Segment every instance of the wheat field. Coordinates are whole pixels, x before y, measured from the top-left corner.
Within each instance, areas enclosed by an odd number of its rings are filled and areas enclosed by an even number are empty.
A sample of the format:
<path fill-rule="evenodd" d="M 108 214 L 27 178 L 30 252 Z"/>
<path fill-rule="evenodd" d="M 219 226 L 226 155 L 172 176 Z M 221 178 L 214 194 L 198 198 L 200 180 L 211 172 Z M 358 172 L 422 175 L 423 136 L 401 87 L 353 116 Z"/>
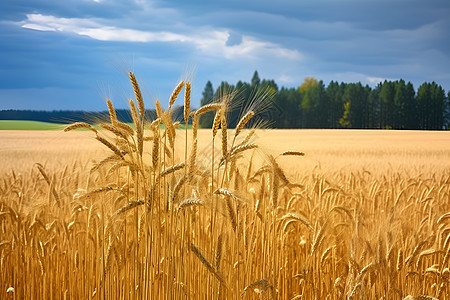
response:
<path fill-rule="evenodd" d="M 227 114 L 230 95 L 225 94 L 212 104 L 194 111 L 189 111 L 190 83 L 181 82 L 175 89 L 164 111 L 156 101 L 158 118 L 149 121 L 144 117 L 145 105 L 135 76 L 129 73 L 135 98 L 129 101 L 134 127 L 117 120 L 112 102 L 108 100 L 109 117 L 97 128 L 85 123 L 76 123 L 56 132 L 0 132 L 1 169 L 0 176 L 0 298 L 11 299 L 450 299 L 450 271 L 450 135 L 446 132 L 308 130 L 276 130 L 253 128 L 254 110 L 244 111 L 236 129 L 227 129 Z M 172 107 L 177 99 L 181 104 L 184 95 L 185 119 L 193 123 L 192 129 L 181 129 L 171 116 Z M 215 117 L 212 129 L 197 129 L 198 118 L 206 111 L 214 111 Z"/>

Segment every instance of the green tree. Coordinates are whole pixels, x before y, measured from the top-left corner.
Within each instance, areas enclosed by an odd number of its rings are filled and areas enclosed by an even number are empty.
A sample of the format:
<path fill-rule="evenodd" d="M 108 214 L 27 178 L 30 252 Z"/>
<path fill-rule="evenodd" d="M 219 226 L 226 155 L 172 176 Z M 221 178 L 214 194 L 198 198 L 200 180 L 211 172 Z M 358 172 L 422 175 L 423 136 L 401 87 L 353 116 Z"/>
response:
<path fill-rule="evenodd" d="M 314 85 L 306 91 L 305 98 L 309 101 L 308 105 L 309 105 L 309 127 L 314 128 L 328 128 L 328 114 L 330 107 L 328 99 L 323 81 L 319 81 L 317 85 Z"/>
<path fill-rule="evenodd" d="M 350 123 L 348 126 L 351 126 L 351 128 L 364 128 L 365 126 L 364 119 L 366 107 L 367 97 L 367 91 L 360 82 L 356 83 L 348 84 L 346 88 L 343 96 L 343 100 L 347 105 L 344 111 L 344 114 L 347 110 L 347 118 Z"/>
<path fill-rule="evenodd" d="M 227 127 L 231 128 L 235 126 L 237 117 L 236 109 L 240 109 L 242 105 L 242 99 L 238 95 L 234 95 L 228 102 L 226 114 L 227 114 Z M 228 96 L 234 94 L 235 90 L 234 86 L 225 81 L 222 81 L 219 86 L 216 90 L 213 98 L 217 101 L 222 101 L 224 96 Z M 211 117 L 211 122 L 209 128 L 212 127 L 214 116 L 214 112 L 209 112 Z"/>
<path fill-rule="evenodd" d="M 214 91 L 212 83 L 208 81 L 205 86 L 204 90 L 202 94 L 201 103 L 200 101 L 201 106 L 207 105 L 208 104 L 212 102 L 214 97 Z M 202 115 L 199 120 L 199 126 L 203 128 L 207 128 L 212 126 L 214 115 L 211 111 Z"/>
<path fill-rule="evenodd" d="M 393 82 L 389 81 L 384 81 L 381 88 L 380 93 L 380 118 L 381 128 L 390 128 L 393 126 L 394 106 L 395 86 Z"/>
<path fill-rule="evenodd" d="M 250 101 L 252 97 L 253 90 L 250 84 L 246 82 L 239 81 L 234 88 L 236 95 L 234 101 L 235 105 L 237 109 L 230 111 L 228 115 L 228 122 L 227 126 L 231 128 L 236 126 L 240 116 L 243 112 L 247 110 L 248 106 L 250 105 Z M 226 88 L 230 89 L 230 85 L 229 87 L 228 83 Z"/>
<path fill-rule="evenodd" d="M 278 93 L 276 97 L 275 104 L 276 106 L 271 117 L 272 120 L 276 122 L 275 125 L 279 128 L 301 128 L 301 96 L 297 88 L 292 88 L 288 89 L 283 87 Z"/>
<path fill-rule="evenodd" d="M 450 91 L 448 91 L 448 92 L 445 104 L 444 122 L 444 126 L 446 130 L 449 130 L 450 126 Z"/>
<path fill-rule="evenodd" d="M 301 128 L 312 128 L 316 126 L 315 117 L 318 104 L 318 100 L 314 92 L 309 93 L 311 90 L 319 85 L 319 83 L 316 78 L 310 77 L 306 77 L 303 82 L 300 86 L 298 90 L 302 98 L 301 103 L 301 108 L 302 112 L 301 117 L 302 123 Z"/>
<path fill-rule="evenodd" d="M 299 90 L 300 93 L 304 93 L 306 92 L 313 87 L 317 86 L 319 83 L 317 79 L 313 77 L 305 77 L 304 80 L 304 82 L 300 85 Z"/>
<path fill-rule="evenodd" d="M 361 123 L 362 128 L 371 128 L 370 125 L 372 119 L 373 103 L 372 103 L 370 98 L 369 97 L 371 90 L 371 88 L 367 85 L 362 88 L 361 92 L 362 100 L 362 108 L 363 112 L 362 121 L 362 125 Z"/>
<path fill-rule="evenodd" d="M 446 101 L 445 92 L 442 87 L 434 82 L 430 83 L 424 83 L 419 87 L 416 99 L 417 103 L 419 120 L 419 129 L 428 129 L 439 130 L 444 127 L 444 121 L 446 106 Z"/>
<path fill-rule="evenodd" d="M 345 102 L 344 105 L 344 112 L 342 116 L 339 121 L 339 123 L 342 127 L 343 128 L 351 128 L 350 115 L 350 109 L 351 103 L 349 102 Z"/>
<path fill-rule="evenodd" d="M 395 129 L 401 129 L 405 128 L 405 124 L 406 114 L 405 110 L 407 99 L 407 93 L 405 81 L 402 78 L 400 81 L 396 81 L 395 84 L 395 93 L 393 101 L 394 101 L 393 123 L 392 126 Z"/>
<path fill-rule="evenodd" d="M 339 121 L 343 115 L 344 111 L 344 104 L 342 98 L 345 89 L 345 85 L 343 82 L 340 86 L 338 82 L 331 81 L 327 87 L 326 92 L 327 97 L 329 102 L 328 117 L 328 128 L 337 128 L 341 127 Z"/>
<path fill-rule="evenodd" d="M 404 109 L 404 129 L 414 129 L 418 128 L 418 120 L 417 116 L 418 114 L 417 109 L 417 105 L 415 95 L 415 91 L 412 83 L 408 82 L 406 85 L 406 98 L 403 109 Z"/>
<path fill-rule="evenodd" d="M 382 128 L 381 121 L 381 115 L 380 94 L 382 86 L 382 83 L 379 83 L 375 88 L 370 90 L 368 97 L 369 107 L 369 124 L 368 128 Z"/>
<path fill-rule="evenodd" d="M 439 130 L 443 129 L 444 124 L 444 120 L 446 101 L 446 97 L 444 89 L 441 86 L 434 82 L 432 82 L 431 87 L 431 109 L 432 107 L 431 116 L 431 129 L 435 130 Z"/>
<path fill-rule="evenodd" d="M 274 94 L 278 92 L 278 87 L 274 80 L 268 80 L 264 79 L 261 83 L 259 87 L 261 89 L 270 93 Z"/>
<path fill-rule="evenodd" d="M 253 88 L 257 87 L 255 88 L 259 87 L 261 81 L 257 71 L 255 71 L 251 81 L 251 85 Z"/>

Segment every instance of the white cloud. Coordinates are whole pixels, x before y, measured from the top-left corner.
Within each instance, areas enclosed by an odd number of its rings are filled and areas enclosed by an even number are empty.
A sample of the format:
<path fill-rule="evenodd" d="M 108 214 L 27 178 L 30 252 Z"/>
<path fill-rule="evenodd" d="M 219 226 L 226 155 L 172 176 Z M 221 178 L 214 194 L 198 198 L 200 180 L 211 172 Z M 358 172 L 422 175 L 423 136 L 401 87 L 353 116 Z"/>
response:
<path fill-rule="evenodd" d="M 52 27 L 42 25 L 38 24 L 29 23 L 27 24 L 22 25 L 23 28 L 31 29 L 39 31 L 56 31 L 56 29 Z"/>
<path fill-rule="evenodd" d="M 379 77 L 366 76 L 366 80 L 371 84 L 377 84 L 381 82 L 384 82 L 385 80 L 390 81 L 394 81 L 394 79 L 385 78 Z"/>
<path fill-rule="evenodd" d="M 179 42 L 192 44 L 197 48 L 212 56 L 220 56 L 229 59 L 233 59 L 239 57 L 251 58 L 255 59 L 263 57 L 277 57 L 292 60 L 298 60 L 302 59 L 302 55 L 298 50 L 285 48 L 277 44 L 259 40 L 250 36 L 243 35 L 240 43 L 232 45 L 226 45 L 231 33 L 226 29 L 218 30 L 208 28 L 202 28 L 194 30 L 189 34 L 182 34 L 165 31 L 146 31 L 108 26 L 92 20 L 76 18 L 60 18 L 48 15 L 36 14 L 28 14 L 26 19 L 18 24 L 24 28 L 42 31 L 57 31 L 65 33 L 74 33 L 83 36 L 87 36 L 93 39 L 104 41 L 129 42 Z"/>
<path fill-rule="evenodd" d="M 291 84 L 298 83 L 298 81 L 296 78 L 284 74 L 280 76 L 275 80 L 283 84 Z"/>
<path fill-rule="evenodd" d="M 394 81 L 399 80 L 393 78 L 381 77 L 373 76 L 365 74 L 353 72 L 347 72 L 343 73 L 337 73 L 332 75 L 332 80 L 336 80 L 339 82 L 360 82 L 363 84 L 369 84 L 370 86 L 374 86 L 381 82 L 384 82 L 385 80 L 390 81 Z"/>

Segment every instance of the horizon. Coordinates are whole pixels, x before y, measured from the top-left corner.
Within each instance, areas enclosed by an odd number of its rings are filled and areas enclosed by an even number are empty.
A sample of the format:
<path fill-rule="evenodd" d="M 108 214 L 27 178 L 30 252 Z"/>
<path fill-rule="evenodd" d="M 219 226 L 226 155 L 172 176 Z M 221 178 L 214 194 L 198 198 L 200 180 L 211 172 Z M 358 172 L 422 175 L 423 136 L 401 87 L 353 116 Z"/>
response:
<path fill-rule="evenodd" d="M 250 2 L 224 1 L 219 3 L 150 1 L 94 0 L 61 2 L 49 0 L 35 1 L 23 0 L 2 2 L 0 17 L 0 35 L 3 39 L 0 49 L 0 110 L 68 110 L 105 111 L 107 97 L 111 99 L 117 109 L 128 109 L 127 98 L 133 95 L 127 76 L 128 71 L 134 71 L 150 109 L 155 108 L 150 104 L 158 99 L 164 107 L 178 80 L 192 80 L 192 105 L 198 107 L 205 84 L 209 79 L 216 90 L 222 80 L 234 85 L 240 80 L 249 83 L 256 69 L 261 79 L 274 80 L 280 88 L 299 87 L 305 77 L 313 77 L 327 84 L 331 81 L 350 83 L 357 82 L 374 87 L 385 80 L 394 81 L 402 79 L 413 84 L 416 92 L 421 83 L 434 81 L 448 92 L 450 88 L 450 43 L 448 37 L 450 5 L 447 1 L 437 0 L 424 3 L 420 1 L 371 1 L 362 3 L 352 0 L 340 2 L 329 0 L 297 3 L 285 0 L 276 4 L 266 1 Z"/>
<path fill-rule="evenodd" d="M 104 112 L 108 113 L 107 105 L 102 108 L 98 108 L 97 110 L 87 110 L 82 108 L 68 109 L 57 109 L 53 108 L 49 109 L 33 109 L 27 108 L 23 109 L 7 108 L 6 109 L 0 108 L 0 112 L 15 111 L 45 112 L 71 112 L 94 113 L 104 113 Z M 178 99 L 182 99 L 185 96 L 180 95 L 175 102 L 174 107 L 183 107 L 184 104 Z M 123 106 L 125 107 L 115 107 L 116 111 L 129 111 L 129 107 Z M 336 82 L 339 84 L 356 84 L 362 82 Z M 146 111 L 156 111 L 155 106 L 145 108 Z M 418 91 L 419 86 L 413 86 L 416 96 Z M 377 86 L 372 86 L 369 84 L 363 84 L 363 86 L 369 86 L 372 90 Z M 194 106 L 191 108 L 197 109 L 201 106 L 198 100 L 198 106 Z M 283 88 L 289 88 L 291 87 L 278 86 L 278 90 L 281 90 Z M 444 88 L 445 95 L 450 92 L 450 90 L 445 90 Z M 327 84 L 323 83 L 326 89 L 330 83 Z M 228 83 L 234 86 L 237 84 L 235 83 Z M 134 100 L 133 95 L 129 96 Z M 407 84 L 410 82 L 406 81 L 404 82 Z M 168 107 L 161 106 L 165 109 Z M 376 84 L 383 84 L 381 82 Z M 404 79 L 400 78 L 399 81 Z M 247 83 L 251 83 L 248 80 Z M 299 88 L 298 86 L 293 88 Z M 104 104 L 106 105 L 106 99 Z"/>

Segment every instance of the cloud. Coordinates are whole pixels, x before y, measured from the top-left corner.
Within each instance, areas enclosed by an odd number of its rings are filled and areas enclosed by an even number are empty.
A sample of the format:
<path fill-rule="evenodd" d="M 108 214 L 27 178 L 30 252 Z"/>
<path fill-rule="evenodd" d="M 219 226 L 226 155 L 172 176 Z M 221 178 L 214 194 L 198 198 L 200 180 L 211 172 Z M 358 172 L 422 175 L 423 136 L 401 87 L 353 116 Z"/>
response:
<path fill-rule="evenodd" d="M 74 18 L 61 18 L 49 15 L 35 14 L 27 14 L 27 19 L 18 24 L 23 28 L 41 31 L 53 31 L 65 33 L 70 33 L 89 37 L 96 40 L 104 41 L 127 42 L 136 42 L 145 43 L 160 42 L 171 43 L 175 42 L 188 43 L 210 55 L 216 56 L 220 56 L 230 59 L 238 57 L 253 58 L 253 59 L 268 56 L 277 57 L 292 60 L 299 60 L 303 57 L 298 50 L 285 48 L 277 44 L 257 39 L 247 35 L 242 35 L 238 41 L 231 34 L 229 30 L 223 29 L 199 28 L 188 33 L 183 34 L 166 31 L 148 31 L 116 27 L 104 25 L 96 21 L 90 19 Z M 234 41 L 230 44 L 230 38 Z"/>
<path fill-rule="evenodd" d="M 285 74 L 281 74 L 276 80 L 276 82 L 278 82 L 282 84 L 287 84 L 291 85 L 293 84 L 297 84 L 299 83 L 297 79 L 291 76 Z"/>
<path fill-rule="evenodd" d="M 399 79 L 400 78 L 393 78 L 374 76 L 362 73 L 354 72 L 344 72 L 342 73 L 338 73 L 330 74 L 329 77 L 331 78 L 330 81 L 332 80 L 340 82 L 360 82 L 363 84 L 368 84 L 368 85 L 373 87 L 377 85 L 378 83 L 383 82 L 386 80 L 389 81 L 395 81 Z"/>

